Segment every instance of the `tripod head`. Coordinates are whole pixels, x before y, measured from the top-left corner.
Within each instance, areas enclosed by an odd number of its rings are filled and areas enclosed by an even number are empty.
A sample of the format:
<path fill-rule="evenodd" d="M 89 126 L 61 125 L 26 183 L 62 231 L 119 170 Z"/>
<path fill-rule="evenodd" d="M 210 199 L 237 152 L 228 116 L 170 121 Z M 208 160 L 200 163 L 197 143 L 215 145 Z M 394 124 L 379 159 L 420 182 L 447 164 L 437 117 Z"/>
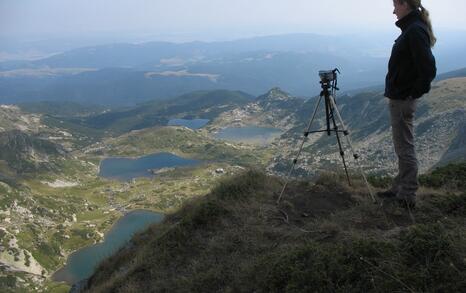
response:
<path fill-rule="evenodd" d="M 333 70 L 321 70 L 319 71 L 319 75 L 321 79 L 322 82 L 326 82 L 327 83 L 329 82 L 337 79 L 337 73 L 341 73 L 340 72 L 337 67 Z"/>
<path fill-rule="evenodd" d="M 322 89 L 321 96 L 323 96 L 328 97 L 330 94 L 330 90 L 334 96 L 335 92 L 340 89 L 337 87 L 337 83 L 338 79 L 337 72 L 339 75 L 340 71 L 336 68 L 332 70 L 320 70 L 319 72 L 320 82 Z"/>

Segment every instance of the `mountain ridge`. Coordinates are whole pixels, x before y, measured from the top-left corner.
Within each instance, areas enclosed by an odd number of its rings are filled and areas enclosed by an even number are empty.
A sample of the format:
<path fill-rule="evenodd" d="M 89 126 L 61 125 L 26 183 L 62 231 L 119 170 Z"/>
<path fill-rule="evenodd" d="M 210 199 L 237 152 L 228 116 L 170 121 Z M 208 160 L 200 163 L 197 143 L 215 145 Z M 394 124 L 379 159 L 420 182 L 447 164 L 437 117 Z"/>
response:
<path fill-rule="evenodd" d="M 327 36 L 296 34 L 245 39 L 237 41 L 208 43 L 198 42 L 179 44 L 165 42 L 142 44 L 118 44 L 81 48 L 36 61 L 0 63 L 0 99 L 10 103 L 49 100 L 61 100 L 96 103 L 106 106 L 131 105 L 156 98 L 161 99 L 173 97 L 196 90 L 223 88 L 233 90 L 241 90 L 258 96 L 277 84 L 295 95 L 306 96 L 320 87 L 310 79 L 318 81 L 317 73 L 313 78 L 309 73 L 324 69 L 339 67 L 345 76 L 341 84 L 350 90 L 377 85 L 384 78 L 391 39 L 383 38 L 383 45 L 366 36 Z M 452 42 L 452 50 L 448 53 L 449 46 L 437 51 L 439 60 L 448 60 L 448 66 L 439 62 L 439 71 L 446 71 L 466 65 L 458 63 L 459 57 L 452 61 L 463 50 L 453 49 L 463 45 Z"/>

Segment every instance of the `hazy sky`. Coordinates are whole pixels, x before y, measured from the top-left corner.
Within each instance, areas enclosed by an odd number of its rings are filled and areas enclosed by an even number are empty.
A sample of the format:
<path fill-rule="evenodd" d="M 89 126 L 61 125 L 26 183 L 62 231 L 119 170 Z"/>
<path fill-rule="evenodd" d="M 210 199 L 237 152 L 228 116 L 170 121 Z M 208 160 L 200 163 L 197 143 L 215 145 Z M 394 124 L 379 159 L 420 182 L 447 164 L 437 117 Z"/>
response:
<path fill-rule="evenodd" d="M 0 35 L 36 34 L 47 35 L 102 33 L 102 32 L 123 33 L 178 34 L 201 33 L 206 36 L 232 33 L 236 36 L 286 33 L 291 32 L 337 33 L 365 30 L 392 30 L 394 20 L 392 0 L 181 0 L 0 0 Z M 436 28 L 452 28 L 466 30 L 466 0 L 423 0 L 424 6 L 430 10 Z"/>

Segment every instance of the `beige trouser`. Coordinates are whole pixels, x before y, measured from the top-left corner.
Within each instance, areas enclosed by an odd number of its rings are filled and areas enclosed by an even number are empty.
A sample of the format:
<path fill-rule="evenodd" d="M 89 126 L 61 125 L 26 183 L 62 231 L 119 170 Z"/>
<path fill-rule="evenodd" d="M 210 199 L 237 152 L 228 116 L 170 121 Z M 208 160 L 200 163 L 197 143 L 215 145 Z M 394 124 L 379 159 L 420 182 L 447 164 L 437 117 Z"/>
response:
<path fill-rule="evenodd" d="M 414 128 L 413 124 L 417 101 L 409 97 L 405 100 L 389 100 L 390 117 L 391 121 L 393 141 L 396 154 L 398 158 L 398 173 L 393 182 L 392 191 L 396 193 L 398 198 L 414 197 L 418 187 L 418 181 L 417 177 L 418 173 L 418 162 L 416 156 L 414 142 Z"/>

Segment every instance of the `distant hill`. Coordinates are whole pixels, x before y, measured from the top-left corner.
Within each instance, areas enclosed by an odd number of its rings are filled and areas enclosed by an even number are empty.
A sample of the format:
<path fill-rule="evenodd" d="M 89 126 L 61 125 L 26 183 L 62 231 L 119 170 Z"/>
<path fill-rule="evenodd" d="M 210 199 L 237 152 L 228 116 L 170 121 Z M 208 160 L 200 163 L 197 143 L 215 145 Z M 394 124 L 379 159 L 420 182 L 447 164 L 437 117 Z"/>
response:
<path fill-rule="evenodd" d="M 158 42 L 150 42 L 137 44 L 119 43 L 72 49 L 56 55 L 36 61 L 0 63 L 0 68 L 6 69 L 31 68 L 39 68 L 44 66 L 61 68 L 88 67 L 101 69 L 111 67 L 138 68 L 156 65 L 160 67 L 193 62 L 196 58 L 205 57 L 209 58 L 240 54 L 256 51 L 276 51 L 287 52 L 312 51 L 327 54 L 329 46 L 341 56 L 353 56 L 368 47 L 372 47 L 370 38 L 358 37 L 359 44 L 354 42 L 354 36 L 329 36 L 314 34 L 288 34 L 284 35 L 267 36 L 219 42 L 199 42 L 201 41 L 182 43 Z"/>
<path fill-rule="evenodd" d="M 30 113 L 34 113 L 52 115 L 57 117 L 61 117 L 86 116 L 99 114 L 99 113 L 104 111 L 106 109 L 104 107 L 96 105 L 85 105 L 73 102 L 61 101 L 41 101 L 37 102 L 31 102 L 21 103 L 17 105 L 23 110 Z"/>
<path fill-rule="evenodd" d="M 283 130 L 287 130 L 294 125 L 296 118 L 295 113 L 305 103 L 305 99 L 294 97 L 288 93 L 277 87 L 270 90 L 266 93 L 249 102 L 239 107 L 234 108 L 227 111 L 223 111 L 213 122 L 206 126 L 209 131 L 214 133 L 222 128 L 229 127 L 240 127 L 253 125 L 263 127 L 274 127 Z"/>
<path fill-rule="evenodd" d="M 0 132 L 0 161 L 6 162 L 8 169 L 6 169 L 7 173 L 12 170 L 17 174 L 21 176 L 28 173 L 40 171 L 49 171 L 53 169 L 50 158 L 59 155 L 63 156 L 65 152 L 60 146 L 53 143 L 51 141 L 27 134 L 17 130 L 11 130 L 13 131 Z"/>
<path fill-rule="evenodd" d="M 192 91 L 221 89 L 245 91 L 254 95 L 259 95 L 276 86 L 287 89 L 294 96 L 312 96 L 319 88 L 317 72 L 323 69 L 331 69 L 338 67 L 342 73 L 341 86 L 347 91 L 375 86 L 383 82 L 386 72 L 388 58 L 392 42 L 392 35 L 380 36 L 359 36 L 355 35 L 327 36 L 312 34 L 290 34 L 284 35 L 260 37 L 224 42 L 197 42 L 181 43 L 155 42 L 136 44 L 112 44 L 74 49 L 39 60 L 31 61 L 12 61 L 0 63 L 0 103 L 12 103 L 51 100 L 98 104 L 108 107 L 121 106 L 133 106 L 139 103 L 156 99 L 169 99 Z M 444 39 L 435 52 L 438 62 L 439 72 L 466 66 L 463 54 L 466 44 L 461 41 L 463 34 L 457 33 Z"/>
<path fill-rule="evenodd" d="M 39 127 L 40 115 L 36 114 L 28 114 L 23 112 L 19 107 L 12 105 L 0 105 L 0 132 L 14 130 L 31 131 L 35 132 L 39 131 Z"/>
<path fill-rule="evenodd" d="M 208 90 L 219 89 L 240 90 L 258 95 L 275 86 L 286 88 L 295 95 L 307 95 L 318 88 L 317 76 L 308 76 L 322 69 L 340 67 L 347 77 L 346 84 L 352 87 L 359 87 L 376 82 L 384 69 L 382 58 L 367 56 L 366 47 L 360 43 L 370 44 L 370 39 L 358 38 L 359 43 L 355 46 L 354 37 L 339 37 L 308 34 L 295 34 L 245 39 L 227 42 L 195 42 L 180 44 L 161 42 L 155 42 L 140 44 L 115 44 L 75 49 L 37 61 L 24 61 L 0 63 L 0 103 L 14 103 L 32 101 L 55 100 L 99 104 L 107 106 L 122 105 L 132 105 L 149 100 L 170 98 L 197 90 Z M 379 43 L 371 47 L 380 47 Z"/>
<path fill-rule="evenodd" d="M 0 73 L 0 100 L 6 103 L 15 103 L 31 101 L 56 100 L 98 104 L 111 107 L 115 106 L 134 105 L 148 100 L 173 98 L 179 95 L 199 90 L 211 90 L 218 89 L 239 90 L 258 95 L 275 86 L 286 88 L 295 95 L 306 96 L 319 89 L 317 72 L 321 69 L 329 69 L 339 66 L 347 78 L 341 83 L 349 88 L 358 88 L 379 83 L 383 76 L 382 61 L 376 66 L 363 72 L 356 59 L 346 59 L 331 53 L 255 51 L 247 53 L 220 57 L 210 60 L 204 60 L 184 65 L 162 65 L 162 67 L 149 66 L 143 69 L 137 68 L 114 68 L 79 70 L 74 74 L 57 74 L 38 69 L 23 70 L 29 74 Z M 373 63 L 380 62 L 376 59 Z"/>
<path fill-rule="evenodd" d="M 436 79 L 437 80 L 439 81 L 451 78 L 464 77 L 466 77 L 466 68 L 461 68 L 463 69 L 460 69 L 442 74 L 438 75 Z"/>
<path fill-rule="evenodd" d="M 80 73 L 75 75 L 33 77 L 29 76 L 9 77 L 0 77 L 0 103 L 17 103 L 47 101 L 76 102 L 82 104 L 95 104 L 103 106 L 133 106 L 144 101 L 157 99 L 162 100 L 196 90 L 217 88 L 217 86 L 207 78 L 195 76 L 158 76 L 152 77 L 145 71 L 137 71 L 129 69 L 117 69 L 113 68 Z"/>
<path fill-rule="evenodd" d="M 138 106 L 123 110 L 116 110 L 82 119 L 69 120 L 72 122 L 78 123 L 84 126 L 97 129 L 103 129 L 119 133 L 155 126 L 166 126 L 169 119 L 178 118 L 192 119 L 196 118 L 211 119 L 223 112 L 233 108 L 238 107 L 251 101 L 254 97 L 241 91 L 214 90 L 212 91 L 198 91 L 183 95 L 167 101 L 153 101 L 144 103 Z"/>

